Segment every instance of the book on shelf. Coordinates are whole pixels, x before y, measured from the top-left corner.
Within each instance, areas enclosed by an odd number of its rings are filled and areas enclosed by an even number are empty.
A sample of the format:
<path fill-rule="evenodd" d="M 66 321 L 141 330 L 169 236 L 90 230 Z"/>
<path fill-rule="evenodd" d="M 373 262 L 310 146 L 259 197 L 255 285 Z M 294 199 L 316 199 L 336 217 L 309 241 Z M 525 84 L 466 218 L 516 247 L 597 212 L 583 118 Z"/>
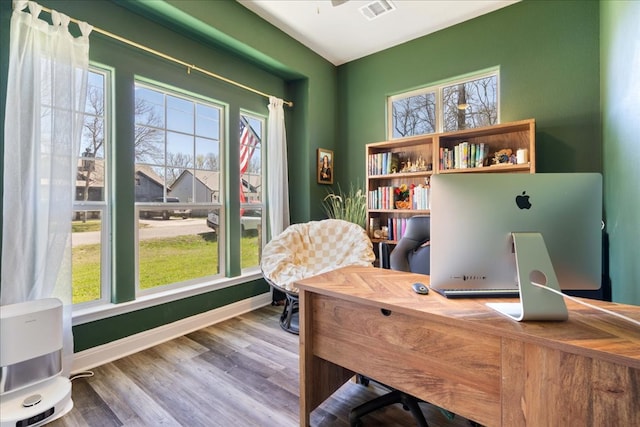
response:
<path fill-rule="evenodd" d="M 369 175 L 385 175 L 395 173 L 400 170 L 400 158 L 399 153 L 387 152 L 383 152 L 381 153 L 373 153 L 368 155 L 368 171 Z"/>
<path fill-rule="evenodd" d="M 381 209 L 386 210 L 395 208 L 394 204 L 395 198 L 395 186 L 382 186 L 368 192 L 368 209 Z"/>
<path fill-rule="evenodd" d="M 404 235 L 406 230 L 407 222 L 407 218 L 393 218 L 389 217 L 391 218 L 387 218 L 387 223 L 388 233 L 387 240 L 397 241 L 401 239 Z"/>
<path fill-rule="evenodd" d="M 368 209 L 383 210 L 398 209 L 395 204 L 395 193 L 396 187 L 392 186 L 381 186 L 374 190 L 370 190 L 368 193 Z M 430 187 L 426 184 L 420 184 L 409 189 L 409 201 L 407 209 L 420 210 L 425 210 L 430 209 L 429 194 L 430 196 Z"/>
<path fill-rule="evenodd" d="M 426 210 L 430 208 L 429 200 L 430 188 L 425 185 L 418 185 L 412 189 L 411 198 L 411 209 L 420 210 Z"/>
<path fill-rule="evenodd" d="M 475 144 L 464 141 L 450 148 L 448 147 L 440 147 L 440 170 L 475 168 L 484 166 L 484 164 L 488 154 L 488 147 L 485 143 Z"/>

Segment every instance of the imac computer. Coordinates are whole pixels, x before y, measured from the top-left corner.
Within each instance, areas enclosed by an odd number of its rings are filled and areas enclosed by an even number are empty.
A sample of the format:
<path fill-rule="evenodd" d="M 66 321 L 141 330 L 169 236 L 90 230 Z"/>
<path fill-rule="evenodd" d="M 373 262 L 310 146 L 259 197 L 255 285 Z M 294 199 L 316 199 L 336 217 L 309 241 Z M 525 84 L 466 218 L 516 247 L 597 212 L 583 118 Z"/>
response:
<path fill-rule="evenodd" d="M 602 176 L 596 173 L 551 173 L 529 174 L 499 173 L 443 174 L 433 176 L 431 182 L 431 288 L 443 294 L 462 294 L 478 292 L 487 296 L 506 296 L 510 291 L 521 298 L 518 303 L 490 303 L 489 306 L 516 320 L 567 320 L 568 314 L 560 290 L 597 290 L 601 284 L 602 218 Z"/>

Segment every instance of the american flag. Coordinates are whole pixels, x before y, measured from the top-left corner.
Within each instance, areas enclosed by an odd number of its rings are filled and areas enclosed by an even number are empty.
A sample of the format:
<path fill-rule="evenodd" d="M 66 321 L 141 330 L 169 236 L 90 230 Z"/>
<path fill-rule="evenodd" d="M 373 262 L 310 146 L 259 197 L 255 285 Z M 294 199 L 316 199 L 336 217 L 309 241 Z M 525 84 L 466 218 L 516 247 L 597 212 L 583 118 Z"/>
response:
<path fill-rule="evenodd" d="M 256 148 L 261 141 L 255 133 L 245 118 L 241 117 L 240 124 L 240 177 L 241 175 L 240 184 L 240 199 L 241 203 L 245 203 L 246 201 L 244 194 L 242 180 L 242 175 L 246 173 L 251 159 Z"/>

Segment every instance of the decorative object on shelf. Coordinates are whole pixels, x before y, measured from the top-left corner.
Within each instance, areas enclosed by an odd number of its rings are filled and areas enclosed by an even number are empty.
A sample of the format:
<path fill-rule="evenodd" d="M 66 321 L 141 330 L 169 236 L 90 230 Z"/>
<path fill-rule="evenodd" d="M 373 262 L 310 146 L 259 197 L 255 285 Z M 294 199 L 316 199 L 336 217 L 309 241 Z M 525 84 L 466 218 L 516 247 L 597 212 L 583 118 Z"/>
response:
<path fill-rule="evenodd" d="M 338 194 L 331 189 L 327 191 L 327 195 L 323 200 L 323 209 L 329 218 L 345 220 L 359 225 L 365 229 L 367 213 L 367 199 L 365 191 L 357 184 L 351 184 L 348 193 L 344 193 L 338 184 Z"/>
<path fill-rule="evenodd" d="M 317 182 L 321 184 L 333 184 L 334 155 L 333 151 L 325 149 L 317 148 L 317 160 L 316 164 L 317 168 Z"/>
<path fill-rule="evenodd" d="M 413 172 L 419 172 L 423 171 L 432 170 L 433 164 L 428 162 L 420 155 L 415 162 L 412 162 L 410 156 L 406 161 L 402 162 L 403 166 L 400 172 L 404 173 Z"/>
<path fill-rule="evenodd" d="M 494 160 L 494 164 L 507 164 L 511 163 L 511 158 L 513 153 L 512 149 L 508 148 L 505 148 L 495 152 L 493 162 Z"/>
<path fill-rule="evenodd" d="M 399 200 L 395 202 L 395 205 L 396 209 L 409 209 L 411 208 L 411 204 L 410 201 L 400 200 Z"/>
<path fill-rule="evenodd" d="M 517 149 L 516 154 L 517 164 L 524 164 L 528 163 L 528 151 L 525 147 L 524 149 Z"/>
<path fill-rule="evenodd" d="M 411 209 L 411 193 L 416 184 L 411 184 L 411 186 L 407 186 L 406 184 L 401 184 L 400 187 L 395 188 L 394 192 L 396 197 L 395 204 L 396 209 Z"/>

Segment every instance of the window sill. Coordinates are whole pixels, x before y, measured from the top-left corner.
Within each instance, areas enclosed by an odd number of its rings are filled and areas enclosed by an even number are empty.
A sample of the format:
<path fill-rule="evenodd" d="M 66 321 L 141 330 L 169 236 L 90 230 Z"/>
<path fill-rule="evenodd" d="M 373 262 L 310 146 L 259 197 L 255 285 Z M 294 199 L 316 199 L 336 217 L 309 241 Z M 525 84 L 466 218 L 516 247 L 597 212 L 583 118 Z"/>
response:
<path fill-rule="evenodd" d="M 79 325 L 127 313 L 197 295 L 233 286 L 254 280 L 262 278 L 260 270 L 255 272 L 247 272 L 240 276 L 232 278 L 224 278 L 213 281 L 185 287 L 176 288 L 160 292 L 139 296 L 135 300 L 118 304 L 110 303 L 98 304 L 85 307 L 74 308 L 72 318 L 72 322 L 73 326 Z"/>

